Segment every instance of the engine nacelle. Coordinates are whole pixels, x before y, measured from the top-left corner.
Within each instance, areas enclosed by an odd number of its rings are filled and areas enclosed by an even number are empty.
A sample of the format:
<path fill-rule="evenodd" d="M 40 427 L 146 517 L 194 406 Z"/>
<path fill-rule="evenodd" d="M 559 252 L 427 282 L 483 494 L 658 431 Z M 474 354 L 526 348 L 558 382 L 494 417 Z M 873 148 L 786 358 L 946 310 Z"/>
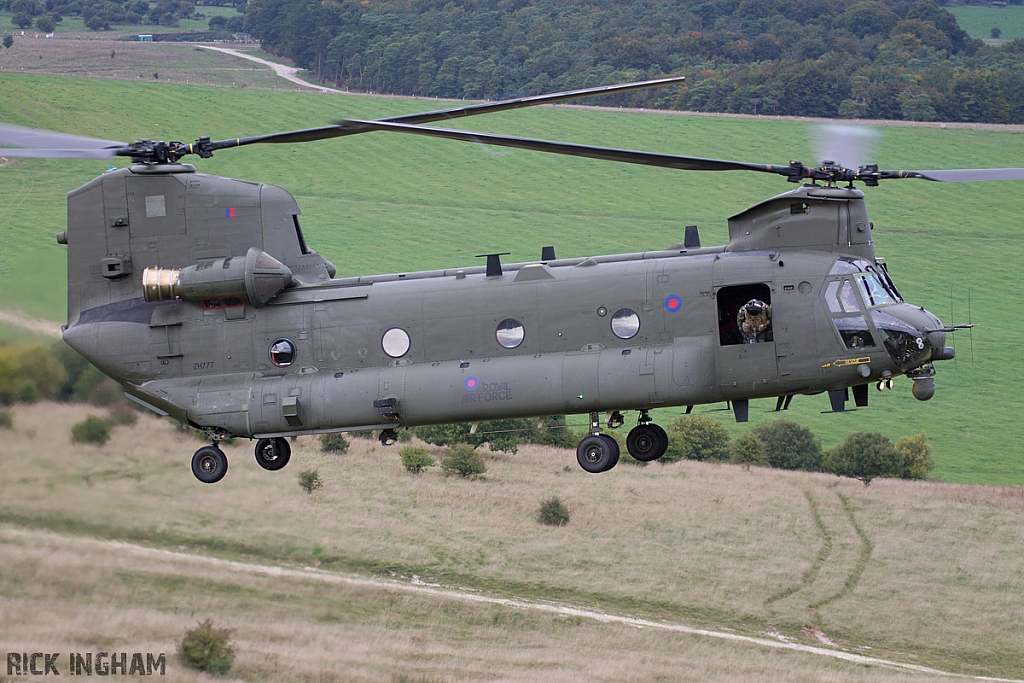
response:
<path fill-rule="evenodd" d="M 245 257 L 230 257 L 206 260 L 183 269 L 146 268 L 143 273 L 143 286 L 145 302 L 154 302 L 174 300 L 221 300 L 239 296 L 255 307 L 262 307 L 292 282 L 292 272 L 288 267 L 270 255 L 256 247 L 250 247 Z"/>

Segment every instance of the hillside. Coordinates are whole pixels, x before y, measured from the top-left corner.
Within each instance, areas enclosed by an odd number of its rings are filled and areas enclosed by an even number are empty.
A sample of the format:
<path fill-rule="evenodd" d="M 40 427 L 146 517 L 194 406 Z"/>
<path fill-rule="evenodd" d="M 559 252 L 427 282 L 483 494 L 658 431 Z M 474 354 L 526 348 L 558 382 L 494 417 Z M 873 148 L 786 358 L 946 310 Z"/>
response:
<path fill-rule="evenodd" d="M 120 429 L 105 447 L 72 445 L 66 431 L 51 426 L 83 419 L 85 407 L 44 404 L 16 409 L 0 460 L 6 474 L 0 481 L 0 645 L 10 650 L 166 652 L 172 680 L 197 680 L 172 655 L 183 630 L 208 617 L 233 631 L 238 653 L 234 674 L 241 680 L 414 680 L 649 681 L 660 677 L 691 680 L 862 681 L 944 679 L 940 672 L 1023 679 L 1020 636 L 1024 501 L 1019 488 L 877 481 L 870 486 L 833 477 L 694 463 L 619 468 L 613 476 L 590 476 L 571 463 L 571 453 L 539 447 L 485 456 L 488 471 L 480 481 L 445 477 L 435 469 L 415 476 L 403 471 L 395 451 L 357 438 L 346 455 L 323 454 L 311 439 L 299 439 L 290 467 L 273 474 L 256 466 L 248 442 L 227 447 L 232 468 L 223 482 L 207 487 L 194 481 L 186 463 L 195 442 L 154 417 Z M 554 495 L 565 501 L 573 517 L 566 527 L 546 527 L 534 521 L 541 502 Z M 296 483 L 297 472 L 317 468 L 325 487 L 309 496 Z"/>
<path fill-rule="evenodd" d="M 577 256 L 659 249 L 681 241 L 681 226 L 697 224 L 706 245 L 726 241 L 725 217 L 789 187 L 783 181 L 754 175 L 685 173 L 375 134 L 316 144 L 228 150 L 201 164 L 201 171 L 279 184 L 297 195 L 309 244 L 332 260 L 342 276 L 470 265 L 479 253 L 511 251 L 514 259 L 535 259 L 542 245 L 555 244 L 560 255 Z M 957 335 L 958 360 L 941 369 L 936 397 L 925 404 L 911 398 L 908 382 L 897 382 L 896 391 L 872 394 L 870 408 L 841 415 L 825 415 L 825 397 L 797 397 L 787 416 L 811 428 L 830 447 L 854 431 L 880 431 L 891 439 L 926 431 L 935 448 L 936 477 L 953 482 L 1024 484 L 1024 460 L 1011 441 L 1020 407 L 1018 388 L 1024 379 L 1015 358 L 1021 319 L 1005 315 L 1006 291 L 1019 281 L 1024 239 L 1016 221 L 1023 208 L 1012 183 L 938 184 L 901 180 L 867 191 L 877 247 L 905 297 L 954 322 L 978 322 L 971 336 Z M 0 74 L 0 120 L 110 139 L 193 139 L 205 133 L 217 139 L 319 125 L 344 117 L 368 118 L 435 109 L 438 103 L 398 99 L 187 86 L 163 82 L 140 82 Z M 780 163 L 791 158 L 812 159 L 810 127 L 801 121 L 724 118 L 550 107 L 481 118 L 473 124 L 495 132 L 719 158 Z M 0 256 L 0 305 L 59 322 L 65 317 L 65 252 L 52 238 L 66 222 L 66 193 L 106 169 L 106 163 L 23 160 L 1 169 L 6 198 L 0 220 L 8 248 Z M 883 128 L 876 159 L 889 167 L 928 168 L 1020 165 L 1024 139 L 1017 131 L 925 126 Z M 756 424 L 776 419 L 773 400 L 753 403 L 750 424 L 737 426 L 720 406 L 697 407 L 727 424 L 735 437 Z M 677 409 L 658 416 L 663 425 L 676 418 Z M 182 45 L 186 58 L 197 53 Z"/>
<path fill-rule="evenodd" d="M 483 0 L 468 2 L 389 0 L 311 4 L 294 0 L 253 0 L 247 5 L 244 26 L 267 50 L 293 60 L 322 82 L 364 91 L 440 97 L 492 99 L 679 73 L 691 80 L 676 91 L 627 95 L 609 103 L 683 110 L 826 117 L 1024 123 L 1023 77 L 1024 42 L 988 46 L 959 27 L 955 16 L 930 0 L 866 2 L 851 0 L 823 3 L 810 0 L 782 3 L 759 0 L 667 1 L 632 3 L 541 0 Z"/>

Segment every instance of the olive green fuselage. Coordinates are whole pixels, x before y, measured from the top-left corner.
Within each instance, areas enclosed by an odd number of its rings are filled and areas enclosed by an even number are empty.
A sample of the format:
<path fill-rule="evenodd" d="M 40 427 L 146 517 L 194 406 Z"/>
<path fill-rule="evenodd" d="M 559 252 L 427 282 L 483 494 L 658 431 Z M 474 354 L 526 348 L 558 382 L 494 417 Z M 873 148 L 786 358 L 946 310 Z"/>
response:
<path fill-rule="evenodd" d="M 873 282 L 890 283 L 875 260 L 863 195 L 857 190 L 804 186 L 731 217 L 729 245 L 511 264 L 489 275 L 484 267 L 336 279 L 333 266 L 303 242 L 295 199 L 277 187 L 195 173 L 190 166 L 136 167 L 109 172 L 68 195 L 69 311 L 65 340 L 143 404 L 196 426 L 237 436 L 268 436 L 701 404 L 844 389 L 916 369 L 929 360 L 923 350 L 901 364 L 888 342 L 900 333 L 930 350 L 942 348 L 941 324 L 931 315 L 896 298 L 880 303 L 868 295 Z M 736 320 L 739 307 L 753 298 L 771 306 L 771 333 L 752 341 L 744 338 Z M 142 278 L 147 267 L 151 277 L 181 278 L 147 290 Z M 849 282 L 858 289 L 854 304 L 843 304 L 839 292 Z"/>

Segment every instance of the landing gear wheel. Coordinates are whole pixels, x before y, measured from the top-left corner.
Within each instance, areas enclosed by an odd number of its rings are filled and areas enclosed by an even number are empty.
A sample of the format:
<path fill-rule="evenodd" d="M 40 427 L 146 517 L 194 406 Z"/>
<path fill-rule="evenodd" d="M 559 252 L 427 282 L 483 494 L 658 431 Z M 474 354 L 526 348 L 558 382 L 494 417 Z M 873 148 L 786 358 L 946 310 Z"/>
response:
<path fill-rule="evenodd" d="M 626 439 L 627 450 L 632 457 L 641 462 L 650 462 L 658 459 L 666 452 L 668 444 L 668 438 L 665 430 L 658 425 L 652 423 L 644 425 L 638 425 L 631 430 Z"/>
<path fill-rule="evenodd" d="M 196 451 L 192 459 L 192 472 L 200 482 L 213 484 L 221 480 L 227 472 L 228 462 L 224 453 L 215 446 L 204 446 Z"/>
<path fill-rule="evenodd" d="M 289 461 L 291 452 L 290 446 L 285 438 L 281 437 L 270 439 L 259 439 L 255 447 L 255 458 L 258 464 L 263 468 L 269 471 L 276 471 L 281 469 L 287 465 Z"/>
<path fill-rule="evenodd" d="M 577 447 L 577 460 L 581 467 L 589 473 L 598 473 L 608 471 L 618 463 L 620 453 L 618 443 L 608 435 L 592 435 L 584 438 Z"/>

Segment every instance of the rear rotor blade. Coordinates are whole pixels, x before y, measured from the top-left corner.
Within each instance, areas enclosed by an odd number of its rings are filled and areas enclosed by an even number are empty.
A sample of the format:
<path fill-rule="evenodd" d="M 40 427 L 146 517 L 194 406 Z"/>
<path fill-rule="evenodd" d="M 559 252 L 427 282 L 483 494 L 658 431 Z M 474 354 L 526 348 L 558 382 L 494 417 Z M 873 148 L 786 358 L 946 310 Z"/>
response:
<path fill-rule="evenodd" d="M 0 145 L 16 145 L 12 148 L 0 148 L 0 156 L 10 157 L 103 159 L 115 156 L 117 149 L 126 147 L 125 143 L 21 127 L 7 124 L 0 124 Z"/>
<path fill-rule="evenodd" d="M 6 124 L 0 124 L 0 144 L 26 148 L 51 150 L 64 149 L 95 149 L 125 147 L 126 143 L 35 129 Z"/>
<path fill-rule="evenodd" d="M 12 148 L 0 148 L 0 157 L 37 158 L 92 159 L 105 159 L 117 156 L 117 149 L 34 149 Z"/>
<path fill-rule="evenodd" d="M 550 94 L 523 97 L 496 102 L 490 102 L 428 112 L 384 118 L 379 121 L 412 124 L 426 123 L 558 102 L 682 83 L 686 78 L 681 76 L 630 83 L 602 86 Z M 237 139 L 211 142 L 211 150 L 261 143 L 288 143 L 313 141 L 361 133 L 373 130 L 363 125 L 353 125 L 348 121 L 341 121 L 334 125 Z"/>

